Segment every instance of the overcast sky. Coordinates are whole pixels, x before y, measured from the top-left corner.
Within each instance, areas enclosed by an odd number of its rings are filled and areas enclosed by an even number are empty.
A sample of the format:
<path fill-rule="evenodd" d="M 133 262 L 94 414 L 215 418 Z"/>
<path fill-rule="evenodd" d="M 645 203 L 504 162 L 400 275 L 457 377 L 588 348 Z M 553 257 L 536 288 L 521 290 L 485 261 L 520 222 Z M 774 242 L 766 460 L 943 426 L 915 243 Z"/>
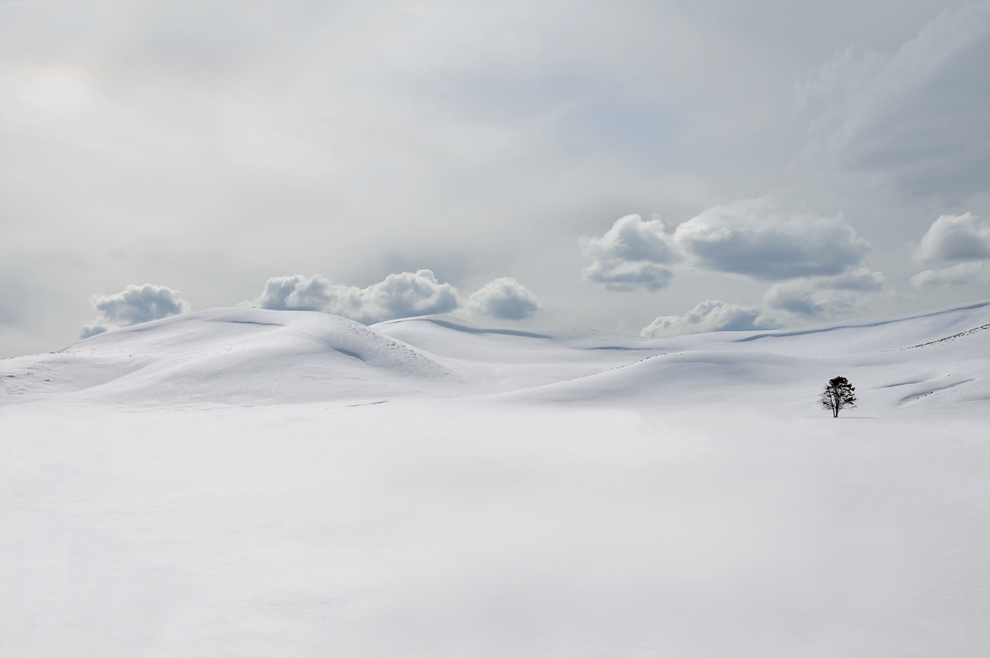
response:
<path fill-rule="evenodd" d="M 750 2 L 402 2 L 25 0 L 0 4 L 0 357 L 59 349 L 86 335 L 169 314 L 236 304 L 320 310 L 371 322 L 412 314 L 447 312 L 488 324 L 568 326 L 658 336 L 692 331 L 794 326 L 856 316 L 921 310 L 990 296 L 990 2 L 916 1 Z"/>

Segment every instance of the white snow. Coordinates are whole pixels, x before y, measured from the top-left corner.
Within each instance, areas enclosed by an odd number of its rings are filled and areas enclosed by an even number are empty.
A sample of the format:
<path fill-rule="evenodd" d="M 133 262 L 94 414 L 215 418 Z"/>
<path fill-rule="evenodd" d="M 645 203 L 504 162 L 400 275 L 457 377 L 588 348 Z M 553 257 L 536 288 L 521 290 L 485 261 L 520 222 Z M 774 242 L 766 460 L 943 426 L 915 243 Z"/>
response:
<path fill-rule="evenodd" d="M 444 316 L 391 321 L 369 327 L 319 313 L 235 308 L 192 313 L 102 334 L 55 353 L 0 360 L 0 656 L 596 656 L 774 657 L 986 656 L 990 644 L 990 302 L 903 317 L 867 319 L 801 331 L 734 332 L 646 340 L 577 330 L 493 330 Z M 835 418 L 815 405 L 822 386 L 838 374 L 856 385 L 860 405 Z"/>

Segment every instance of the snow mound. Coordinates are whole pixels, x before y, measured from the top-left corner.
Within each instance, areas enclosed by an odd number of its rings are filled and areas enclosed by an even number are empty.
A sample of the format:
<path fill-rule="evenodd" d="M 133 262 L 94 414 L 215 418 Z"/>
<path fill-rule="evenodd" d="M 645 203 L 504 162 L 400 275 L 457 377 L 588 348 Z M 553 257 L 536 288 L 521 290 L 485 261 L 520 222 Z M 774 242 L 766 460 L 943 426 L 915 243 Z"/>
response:
<path fill-rule="evenodd" d="M 2 374 L 6 398 L 26 401 L 57 394 L 72 394 L 73 400 L 99 400 L 113 402 L 279 403 L 403 395 L 441 389 L 445 383 L 458 381 L 456 373 L 418 351 L 351 320 L 319 313 L 275 311 L 246 308 L 219 308 L 172 317 L 94 336 L 56 353 L 4 360 Z"/>
<path fill-rule="evenodd" d="M 857 388 L 864 413 L 919 406 L 924 410 L 990 401 L 990 303 L 984 302 L 896 317 L 868 318 L 792 331 L 722 332 L 661 339 L 645 339 L 575 330 L 516 331 L 478 327 L 449 317 L 412 318 L 374 325 L 376 329 L 470 373 L 500 400 L 587 405 L 663 406 L 744 404 L 747 408 L 783 407 L 790 414 L 816 413 L 815 401 L 824 383 L 838 374 L 850 378 Z"/>
<path fill-rule="evenodd" d="M 642 405 L 743 404 L 750 408 L 784 407 L 795 414 L 811 412 L 823 384 L 836 375 L 847 376 L 857 388 L 861 408 L 873 413 L 918 405 L 926 411 L 990 402 L 990 323 L 990 302 L 894 318 L 875 318 L 797 331 L 753 332 L 721 332 L 650 341 L 664 352 L 595 374 L 512 393 L 506 397 L 565 403 Z"/>
<path fill-rule="evenodd" d="M 214 309 L 135 326 L 89 338 L 57 353 L 0 361 L 4 401 L 29 401 L 60 394 L 75 400 L 147 403 L 165 402 L 247 404 L 349 400 L 382 401 L 398 396 L 487 398 L 493 401 L 594 405 L 682 405 L 739 403 L 749 408 L 783 408 L 790 414 L 815 413 L 814 404 L 825 381 L 839 374 L 850 379 L 857 388 L 864 414 L 903 408 L 951 408 L 990 401 L 990 303 L 986 302 L 893 318 L 871 318 L 796 331 L 730 332 L 650 339 L 568 329 L 522 331 L 481 327 L 444 315 L 390 321 L 368 327 L 346 319 L 315 312 L 270 311 L 246 308 Z"/>

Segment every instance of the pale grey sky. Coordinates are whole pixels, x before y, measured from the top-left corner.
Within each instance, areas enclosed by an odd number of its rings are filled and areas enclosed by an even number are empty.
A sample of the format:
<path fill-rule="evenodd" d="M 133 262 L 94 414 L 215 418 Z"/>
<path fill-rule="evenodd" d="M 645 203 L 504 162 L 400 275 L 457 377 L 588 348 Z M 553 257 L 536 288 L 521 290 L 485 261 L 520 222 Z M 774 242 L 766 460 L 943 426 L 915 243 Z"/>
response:
<path fill-rule="evenodd" d="M 0 6 L 0 357 L 61 348 L 87 333 L 166 313 L 243 303 L 338 312 L 367 322 L 417 312 L 452 312 L 486 323 L 575 326 L 632 334 L 797 325 L 859 315 L 905 312 L 990 296 L 990 2 L 447 2 L 142 2 L 37 0 Z"/>

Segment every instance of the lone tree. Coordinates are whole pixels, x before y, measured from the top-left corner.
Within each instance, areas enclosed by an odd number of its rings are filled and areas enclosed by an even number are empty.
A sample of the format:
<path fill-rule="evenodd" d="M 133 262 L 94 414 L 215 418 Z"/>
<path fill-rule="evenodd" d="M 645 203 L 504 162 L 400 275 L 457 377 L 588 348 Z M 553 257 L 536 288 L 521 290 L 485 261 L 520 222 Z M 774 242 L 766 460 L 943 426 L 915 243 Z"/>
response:
<path fill-rule="evenodd" d="M 825 387 L 821 395 L 820 400 L 822 407 L 832 411 L 834 418 L 838 416 L 840 410 L 847 407 L 855 407 L 856 398 L 855 389 L 845 377 L 840 376 L 831 379 Z"/>

